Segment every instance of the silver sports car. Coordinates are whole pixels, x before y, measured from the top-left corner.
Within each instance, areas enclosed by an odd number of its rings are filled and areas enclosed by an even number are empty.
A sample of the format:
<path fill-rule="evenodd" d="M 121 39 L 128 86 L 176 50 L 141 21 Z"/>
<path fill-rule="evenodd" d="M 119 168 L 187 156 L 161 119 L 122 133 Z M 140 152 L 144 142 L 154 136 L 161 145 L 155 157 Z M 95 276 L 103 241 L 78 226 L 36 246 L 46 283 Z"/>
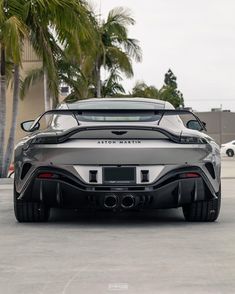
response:
<path fill-rule="evenodd" d="M 185 110 L 176 110 L 170 103 L 154 99 L 134 98 L 105 98 L 84 100 L 72 103 L 62 103 L 56 110 L 48 111 L 35 120 L 21 123 L 22 130 L 31 133 L 19 142 L 15 150 L 15 168 L 14 203 L 16 219 L 20 222 L 40 222 L 49 220 L 50 208 L 71 208 L 82 211 L 89 209 L 118 211 L 152 209 L 162 209 L 182 207 L 186 221 L 215 221 L 219 214 L 221 198 L 220 171 L 221 166 L 219 146 L 212 139 L 203 132 L 206 128 L 204 123 L 193 113 Z"/>

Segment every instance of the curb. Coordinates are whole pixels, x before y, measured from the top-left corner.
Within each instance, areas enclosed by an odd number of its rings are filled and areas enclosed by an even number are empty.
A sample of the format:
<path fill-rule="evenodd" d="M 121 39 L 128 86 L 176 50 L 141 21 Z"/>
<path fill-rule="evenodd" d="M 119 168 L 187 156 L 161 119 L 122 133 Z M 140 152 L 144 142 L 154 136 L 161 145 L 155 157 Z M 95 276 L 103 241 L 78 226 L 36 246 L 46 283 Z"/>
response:
<path fill-rule="evenodd" d="M 13 179 L 9 178 L 1 178 L 0 181 L 0 185 L 14 184 L 13 183 Z"/>

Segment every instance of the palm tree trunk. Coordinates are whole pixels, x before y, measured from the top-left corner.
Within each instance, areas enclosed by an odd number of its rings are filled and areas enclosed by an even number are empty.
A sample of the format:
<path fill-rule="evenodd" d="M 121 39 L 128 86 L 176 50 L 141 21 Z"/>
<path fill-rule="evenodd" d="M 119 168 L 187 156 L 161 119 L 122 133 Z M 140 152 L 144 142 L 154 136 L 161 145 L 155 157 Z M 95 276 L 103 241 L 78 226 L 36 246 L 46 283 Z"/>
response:
<path fill-rule="evenodd" d="M 48 81 L 48 75 L 45 69 L 44 72 L 44 102 L 45 112 L 48 111 L 52 109 L 52 105 L 49 92 Z M 49 117 L 47 114 L 45 117 L 46 124 L 48 125 L 49 121 Z"/>
<path fill-rule="evenodd" d="M 15 140 L 15 135 L 17 123 L 17 119 L 19 104 L 20 83 L 20 81 L 19 65 L 15 65 L 14 68 L 14 80 L 13 99 L 12 109 L 11 126 L 10 131 L 8 139 L 7 147 L 5 155 L 4 164 L 3 177 L 7 177 L 8 172 L 9 168 L 13 155 Z"/>
<path fill-rule="evenodd" d="M 48 84 L 48 76 L 46 70 L 44 72 L 44 101 L 45 111 L 51 110 L 51 101 L 49 93 Z"/>
<path fill-rule="evenodd" d="M 99 65 L 99 63 L 97 60 L 96 65 L 96 98 L 101 98 L 101 69 Z"/>
<path fill-rule="evenodd" d="M 59 97 L 54 97 L 54 99 L 52 99 L 52 101 L 51 106 L 52 104 L 51 108 L 54 109 L 56 108 L 59 103 Z"/>
<path fill-rule="evenodd" d="M 0 131 L 0 178 L 3 177 L 3 165 L 4 155 L 5 137 L 6 117 L 6 66 L 5 53 L 5 49 L 2 45 L 1 50 L 1 61 L 0 65 L 1 67 L 0 72 L 1 70 L 0 83 Z"/>

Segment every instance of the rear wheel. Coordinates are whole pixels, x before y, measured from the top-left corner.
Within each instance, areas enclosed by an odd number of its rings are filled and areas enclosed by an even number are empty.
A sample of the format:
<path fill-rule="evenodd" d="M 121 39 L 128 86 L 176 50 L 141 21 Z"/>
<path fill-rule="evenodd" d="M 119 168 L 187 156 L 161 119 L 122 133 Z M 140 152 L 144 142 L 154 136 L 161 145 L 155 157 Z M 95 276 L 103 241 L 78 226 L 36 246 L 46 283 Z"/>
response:
<path fill-rule="evenodd" d="M 213 222 L 218 218 L 220 210 L 221 202 L 221 189 L 220 189 L 217 196 L 218 197 L 217 199 L 213 199 L 206 201 L 195 202 L 190 204 L 183 207 L 183 213 L 186 221 L 197 222 Z"/>
<path fill-rule="evenodd" d="M 43 203 L 33 202 L 24 201 L 20 200 L 17 199 L 17 193 L 14 188 L 14 208 L 15 216 L 19 223 L 20 222 L 44 222 L 48 221 L 50 214 L 50 208 L 46 207 Z"/>
<path fill-rule="evenodd" d="M 232 149 L 228 149 L 226 152 L 227 156 L 229 157 L 233 157 L 234 155 L 234 151 Z"/>

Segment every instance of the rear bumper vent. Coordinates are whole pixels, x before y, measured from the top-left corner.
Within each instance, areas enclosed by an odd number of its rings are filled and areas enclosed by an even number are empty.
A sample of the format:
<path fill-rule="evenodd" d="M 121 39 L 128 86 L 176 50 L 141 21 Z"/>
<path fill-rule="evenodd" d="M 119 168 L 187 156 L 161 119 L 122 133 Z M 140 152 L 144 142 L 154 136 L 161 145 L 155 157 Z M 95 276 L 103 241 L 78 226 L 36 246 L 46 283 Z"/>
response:
<path fill-rule="evenodd" d="M 97 175 L 98 171 L 96 170 L 90 170 L 89 173 L 89 182 L 92 183 L 97 183 Z"/>
<path fill-rule="evenodd" d="M 148 183 L 149 181 L 149 170 L 141 170 L 141 182 L 144 183 Z"/>
<path fill-rule="evenodd" d="M 205 164 L 205 166 L 213 179 L 215 179 L 215 171 L 212 163 L 208 162 Z"/>
<path fill-rule="evenodd" d="M 32 166 L 30 163 L 25 163 L 23 166 L 21 174 L 21 180 L 23 180 L 28 172 Z"/>

